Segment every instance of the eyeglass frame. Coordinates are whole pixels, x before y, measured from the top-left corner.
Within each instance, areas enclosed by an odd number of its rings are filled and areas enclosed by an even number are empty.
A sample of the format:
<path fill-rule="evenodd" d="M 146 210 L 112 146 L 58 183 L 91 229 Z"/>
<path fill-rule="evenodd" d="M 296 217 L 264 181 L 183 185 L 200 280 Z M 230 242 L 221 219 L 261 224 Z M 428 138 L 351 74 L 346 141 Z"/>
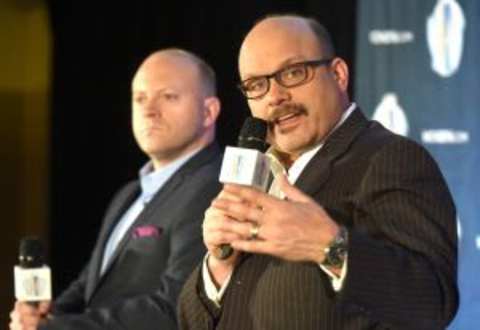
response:
<path fill-rule="evenodd" d="M 308 78 L 308 68 L 311 68 L 330 64 L 335 58 L 326 58 L 328 59 L 312 60 L 294 63 L 288 65 L 270 74 L 255 77 L 251 77 L 240 82 L 237 86 L 245 97 L 248 99 L 253 100 L 259 99 L 266 95 L 269 91 L 271 86 L 270 79 L 273 78 L 276 82 L 276 83 L 285 88 L 291 88 L 299 86 L 307 82 Z M 279 78 L 282 72 L 296 66 L 300 66 L 304 67 L 307 72 L 305 79 L 301 80 L 301 81 L 289 86 L 284 85 Z M 253 97 L 249 97 L 244 87 L 244 83 L 253 79 L 266 79 L 267 83 L 267 87 L 265 93 L 258 96 Z"/>

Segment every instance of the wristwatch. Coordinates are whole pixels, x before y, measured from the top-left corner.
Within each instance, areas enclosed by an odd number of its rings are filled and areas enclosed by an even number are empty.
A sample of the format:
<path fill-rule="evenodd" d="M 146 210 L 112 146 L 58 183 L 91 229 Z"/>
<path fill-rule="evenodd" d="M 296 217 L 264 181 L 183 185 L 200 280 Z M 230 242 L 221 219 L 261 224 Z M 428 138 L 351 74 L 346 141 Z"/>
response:
<path fill-rule="evenodd" d="M 345 226 L 341 226 L 337 234 L 334 238 L 324 249 L 325 258 L 321 265 L 331 267 L 337 268 L 341 268 L 346 257 L 348 250 L 348 231 Z"/>

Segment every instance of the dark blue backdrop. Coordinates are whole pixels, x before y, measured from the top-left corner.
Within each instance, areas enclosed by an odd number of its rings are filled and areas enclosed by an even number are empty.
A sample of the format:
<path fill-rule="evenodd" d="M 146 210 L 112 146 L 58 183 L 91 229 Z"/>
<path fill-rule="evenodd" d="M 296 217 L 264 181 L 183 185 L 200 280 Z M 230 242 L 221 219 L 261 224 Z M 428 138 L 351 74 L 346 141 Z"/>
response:
<path fill-rule="evenodd" d="M 449 185 L 457 206 L 459 235 L 459 280 L 461 299 L 460 311 L 449 329 L 478 330 L 480 325 L 480 286 L 476 278 L 480 270 L 480 223 L 477 210 L 480 205 L 480 179 L 475 170 L 480 163 L 480 117 L 479 112 L 480 72 L 478 68 L 480 57 L 480 0 L 361 0 L 358 4 L 357 29 L 357 51 L 356 98 L 361 107 L 373 117 L 397 133 L 409 136 L 426 146 L 437 160 Z"/>

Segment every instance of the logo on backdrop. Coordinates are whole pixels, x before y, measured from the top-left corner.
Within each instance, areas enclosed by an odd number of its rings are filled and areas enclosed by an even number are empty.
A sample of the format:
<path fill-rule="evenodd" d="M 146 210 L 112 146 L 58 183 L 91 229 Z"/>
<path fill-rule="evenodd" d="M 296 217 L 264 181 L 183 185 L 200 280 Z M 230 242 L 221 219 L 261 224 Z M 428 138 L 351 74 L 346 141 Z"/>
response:
<path fill-rule="evenodd" d="M 377 46 L 384 45 L 399 45 L 414 42 L 415 38 L 414 33 L 411 31 L 389 30 L 380 30 L 376 29 L 378 30 L 373 30 L 369 32 L 369 39 L 370 43 Z"/>
<path fill-rule="evenodd" d="M 432 70 L 442 77 L 449 77 L 455 73 L 459 68 L 463 51 L 464 37 L 464 33 L 466 22 L 462 9 L 456 0 L 438 0 L 437 3 L 427 21 L 427 38 L 428 46 L 431 58 L 431 64 Z"/>
<path fill-rule="evenodd" d="M 409 126 L 407 118 L 405 112 L 401 106 L 399 105 L 397 95 L 394 93 L 386 93 L 382 98 L 373 115 L 373 119 L 379 122 L 388 129 L 395 133 L 403 136 L 407 136 L 409 132 Z"/>
<path fill-rule="evenodd" d="M 459 217 L 457 215 L 457 236 L 459 241 L 462 241 L 463 237 L 463 231 L 462 224 Z M 475 248 L 478 250 L 480 250 L 480 235 L 476 235 L 475 240 Z"/>
<path fill-rule="evenodd" d="M 470 136 L 469 132 L 464 130 L 444 129 L 429 129 L 425 130 L 422 130 L 421 135 L 421 139 L 423 143 L 428 144 L 465 144 L 470 142 Z"/>
<path fill-rule="evenodd" d="M 460 241 L 462 238 L 462 225 L 459 217 L 457 215 L 457 236 Z"/>

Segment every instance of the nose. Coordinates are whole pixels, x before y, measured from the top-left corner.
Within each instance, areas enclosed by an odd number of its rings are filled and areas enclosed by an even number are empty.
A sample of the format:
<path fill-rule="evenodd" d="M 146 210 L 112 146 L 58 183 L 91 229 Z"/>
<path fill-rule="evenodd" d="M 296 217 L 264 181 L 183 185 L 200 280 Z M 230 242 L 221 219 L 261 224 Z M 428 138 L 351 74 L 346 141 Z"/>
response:
<path fill-rule="evenodd" d="M 148 98 L 141 107 L 141 110 L 144 116 L 149 117 L 154 117 L 160 114 L 161 113 L 160 108 L 155 99 L 153 98 Z"/>
<path fill-rule="evenodd" d="M 271 79 L 270 82 L 270 87 L 265 97 L 267 98 L 268 104 L 269 106 L 274 107 L 279 105 L 286 101 L 290 101 L 291 99 L 291 95 L 288 89 L 280 85 L 273 79 Z"/>

